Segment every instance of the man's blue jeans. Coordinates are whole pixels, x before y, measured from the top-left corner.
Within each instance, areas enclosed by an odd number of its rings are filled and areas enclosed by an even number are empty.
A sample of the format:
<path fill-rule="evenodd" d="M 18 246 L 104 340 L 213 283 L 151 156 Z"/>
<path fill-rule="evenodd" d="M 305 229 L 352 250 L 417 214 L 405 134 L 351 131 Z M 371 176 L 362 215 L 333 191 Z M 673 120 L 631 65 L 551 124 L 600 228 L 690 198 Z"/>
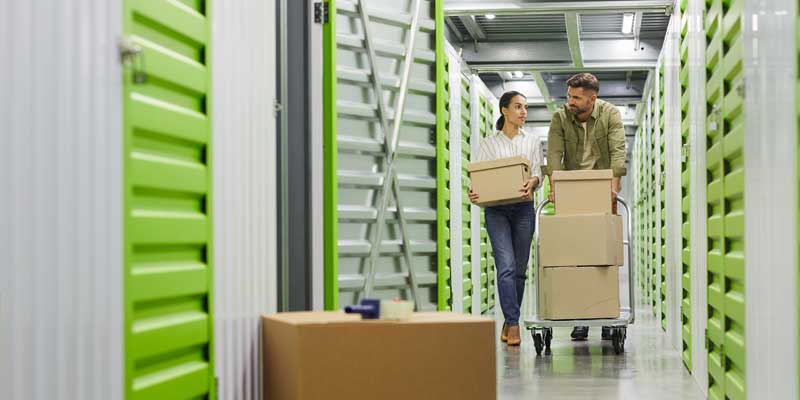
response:
<path fill-rule="evenodd" d="M 533 202 L 518 203 L 485 208 L 485 224 L 490 239 L 497 272 L 497 282 L 501 306 L 506 324 L 510 326 L 518 325 L 520 316 L 520 309 L 524 292 L 527 266 L 530 253 L 535 222 Z"/>

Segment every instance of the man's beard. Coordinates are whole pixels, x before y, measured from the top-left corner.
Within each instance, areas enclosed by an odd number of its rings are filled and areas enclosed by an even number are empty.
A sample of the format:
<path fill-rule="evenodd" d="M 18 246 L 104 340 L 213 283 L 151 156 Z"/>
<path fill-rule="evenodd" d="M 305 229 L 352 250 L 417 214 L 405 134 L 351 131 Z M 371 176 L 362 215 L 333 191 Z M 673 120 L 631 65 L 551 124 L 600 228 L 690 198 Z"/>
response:
<path fill-rule="evenodd" d="M 589 108 L 575 108 L 569 107 L 569 109 L 573 114 L 578 115 L 585 113 L 588 109 Z"/>

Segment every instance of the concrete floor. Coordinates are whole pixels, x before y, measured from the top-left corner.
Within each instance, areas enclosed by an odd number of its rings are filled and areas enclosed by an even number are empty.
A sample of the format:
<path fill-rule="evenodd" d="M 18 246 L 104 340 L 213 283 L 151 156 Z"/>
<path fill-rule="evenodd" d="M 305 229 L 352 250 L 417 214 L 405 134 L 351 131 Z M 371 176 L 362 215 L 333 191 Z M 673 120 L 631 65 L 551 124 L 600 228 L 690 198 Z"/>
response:
<path fill-rule="evenodd" d="M 510 348 L 499 340 L 503 317 L 499 310 L 494 310 L 497 317 L 497 343 L 498 399 L 533 399 L 537 398 L 567 400 L 614 399 L 678 399 L 687 400 L 704 398 L 698 385 L 682 363 L 679 351 L 673 349 L 668 343 L 665 334 L 655 319 L 651 309 L 639 306 L 635 324 L 629 327 L 624 354 L 615 355 L 610 341 L 600 341 L 600 328 L 591 328 L 589 341 L 572 342 L 569 336 L 571 328 L 555 328 L 550 355 L 537 356 L 529 330 L 522 329 L 522 346 Z M 533 305 L 527 300 L 523 306 L 523 319 Z"/>

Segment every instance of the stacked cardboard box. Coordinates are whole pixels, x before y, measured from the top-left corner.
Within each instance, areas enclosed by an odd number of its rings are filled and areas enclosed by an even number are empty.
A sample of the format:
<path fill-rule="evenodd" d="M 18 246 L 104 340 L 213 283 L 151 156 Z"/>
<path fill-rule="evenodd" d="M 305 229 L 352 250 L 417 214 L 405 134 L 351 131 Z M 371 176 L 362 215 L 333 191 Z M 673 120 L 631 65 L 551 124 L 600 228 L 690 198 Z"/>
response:
<path fill-rule="evenodd" d="M 410 318 L 401 321 L 381 320 L 362 320 L 357 315 L 338 312 L 293 312 L 262 316 L 263 331 L 264 400 L 282 400 L 431 399 L 494 399 L 496 395 L 495 325 L 492 319 L 454 313 L 436 312 L 413 313 Z"/>
<path fill-rule="evenodd" d="M 572 319 L 619 318 L 619 296 L 618 267 L 624 263 L 622 236 L 622 220 L 620 216 L 611 214 L 611 186 L 612 172 L 608 170 L 590 170 L 586 171 L 555 171 L 552 176 L 556 197 L 555 205 L 556 215 L 541 217 L 539 229 L 539 258 L 540 271 L 538 313 L 540 318 L 553 320 Z"/>

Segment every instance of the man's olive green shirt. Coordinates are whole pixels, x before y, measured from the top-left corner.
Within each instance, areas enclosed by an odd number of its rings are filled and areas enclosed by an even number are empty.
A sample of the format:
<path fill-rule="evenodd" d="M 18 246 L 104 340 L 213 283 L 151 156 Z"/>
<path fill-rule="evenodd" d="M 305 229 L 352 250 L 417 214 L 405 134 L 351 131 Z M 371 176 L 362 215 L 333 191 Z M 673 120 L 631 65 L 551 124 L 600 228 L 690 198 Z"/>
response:
<path fill-rule="evenodd" d="M 588 144 L 594 147 L 591 153 L 598 156 L 594 169 L 612 169 L 615 177 L 626 176 L 625 162 L 626 158 L 626 149 L 625 132 L 619 110 L 614 106 L 602 100 L 597 99 L 588 122 Z M 548 135 L 547 154 L 547 166 L 542 167 L 543 173 L 548 175 L 557 170 L 575 170 L 580 169 L 580 164 L 583 159 L 585 145 L 584 140 L 585 132 L 581 124 L 569 110 L 566 104 L 555 112 L 552 118 Z"/>

